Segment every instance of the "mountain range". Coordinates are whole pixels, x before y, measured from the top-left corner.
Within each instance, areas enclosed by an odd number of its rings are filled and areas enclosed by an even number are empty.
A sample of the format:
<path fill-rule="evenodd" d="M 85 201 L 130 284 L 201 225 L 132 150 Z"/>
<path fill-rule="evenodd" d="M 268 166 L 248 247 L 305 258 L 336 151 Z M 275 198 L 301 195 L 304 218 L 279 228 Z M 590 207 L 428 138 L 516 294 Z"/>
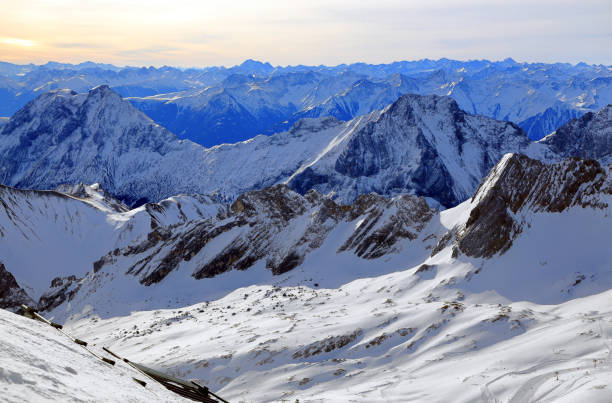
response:
<path fill-rule="evenodd" d="M 609 133 L 598 128 L 610 126 L 610 106 L 572 122 L 541 142 L 533 143 L 515 124 L 466 113 L 450 97 L 405 95 L 381 110 L 343 122 L 332 117 L 300 120 L 288 131 L 271 136 L 258 136 L 248 141 L 205 148 L 187 140 L 180 140 L 170 132 L 152 121 L 107 86 L 101 86 L 81 94 L 68 90 L 58 90 L 42 95 L 17 112 L 0 130 L 0 157 L 4 163 L 0 170 L 0 183 L 21 188 L 52 189 L 64 184 L 98 183 L 113 196 L 132 206 L 153 202 L 178 194 L 209 194 L 221 201 L 231 201 L 246 191 L 283 183 L 302 194 L 312 189 L 349 204 L 360 195 L 374 192 L 388 197 L 406 193 L 427 197 L 435 205 L 454 206 L 469 196 L 489 170 L 505 153 L 518 152 L 547 161 L 554 161 L 567 156 L 594 157 L 606 164 L 610 157 Z M 582 147 L 563 146 L 577 142 L 575 138 L 586 138 Z"/>
<path fill-rule="evenodd" d="M 98 359 L 107 349 L 178 378 L 196 380 L 230 401 L 521 401 L 608 401 L 610 394 L 612 330 L 611 290 L 612 104 L 605 104 L 607 66 L 529 65 L 513 62 L 458 62 L 445 60 L 387 64 L 280 68 L 250 60 L 232 69 L 123 69 L 97 64 L 32 66 L 0 65 L 0 74 L 16 77 L 57 76 L 85 81 L 104 72 L 130 86 L 138 76 L 152 91 L 127 99 L 106 84 L 83 91 L 51 89 L 30 100 L 0 126 L 0 333 L 0 387 L 9 401 L 73 399 L 92 400 L 181 401 L 147 379 L 144 388 L 128 379 L 139 374 L 123 361 L 114 367 Z M 196 124 L 204 114 L 218 125 L 217 144 L 207 148 L 150 117 L 158 106 L 180 110 Z M 89 353 L 52 328 L 15 316 L 24 303 L 64 326 L 64 331 L 88 342 Z M 529 118 L 531 127 L 546 136 L 536 141 L 505 115 L 549 103 L 551 93 L 561 98 Z M 490 97 L 513 100 L 481 115 L 469 108 Z M 224 142 L 246 126 L 265 133 L 233 143 Z M 154 92 L 173 76 L 173 97 Z M 452 76 L 458 79 L 443 95 L 436 91 Z M 523 77 L 537 89 L 525 98 Z M 580 103 L 568 94 L 584 90 Z M 511 76 L 511 86 L 498 84 Z"/>
<path fill-rule="evenodd" d="M 333 116 L 340 120 L 348 120 L 384 107 L 405 93 L 446 95 L 456 100 L 461 109 L 471 113 L 514 122 L 524 129 L 530 138 L 536 140 L 550 133 L 558 127 L 587 112 L 593 112 L 612 102 L 612 72 L 609 65 L 518 63 L 511 59 L 496 62 L 486 61 L 425 60 L 375 65 L 361 63 L 333 66 L 276 66 L 251 60 L 230 68 L 212 67 L 197 69 L 117 67 L 105 64 L 85 63 L 77 65 L 50 63 L 41 66 L 0 63 L 0 116 L 9 117 L 36 96 L 54 89 L 66 88 L 82 92 L 99 85 L 108 85 L 151 117 L 183 139 L 189 139 L 206 147 L 245 140 L 260 134 L 268 135 L 289 129 L 299 118 Z"/>

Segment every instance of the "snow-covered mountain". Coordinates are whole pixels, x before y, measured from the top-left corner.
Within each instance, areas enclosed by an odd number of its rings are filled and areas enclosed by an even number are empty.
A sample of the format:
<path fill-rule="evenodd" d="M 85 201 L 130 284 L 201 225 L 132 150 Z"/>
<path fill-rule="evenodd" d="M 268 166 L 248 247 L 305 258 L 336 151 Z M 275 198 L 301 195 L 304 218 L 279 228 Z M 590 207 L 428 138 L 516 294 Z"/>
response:
<path fill-rule="evenodd" d="M 554 152 L 560 155 L 587 158 L 598 159 L 604 164 L 612 163 L 612 104 L 611 104 L 594 113 L 588 113 L 580 118 L 572 120 L 567 124 L 561 127 L 540 141 L 541 144 L 545 144 Z"/>
<path fill-rule="evenodd" d="M 43 295 L 49 315 L 66 322 L 73 333 L 95 344 L 108 346 L 126 356 L 178 376 L 197 379 L 231 400 L 330 399 L 473 401 L 479 399 L 528 400 L 546 394 L 552 398 L 605 399 L 608 394 L 612 313 L 608 307 L 612 282 L 611 228 L 612 178 L 610 170 L 595 161 L 572 158 L 552 165 L 510 153 L 495 165 L 470 199 L 451 209 L 436 212 L 417 196 L 400 196 L 390 199 L 374 195 L 359 197 L 352 206 L 343 206 L 313 191 L 302 196 L 281 185 L 244 194 L 230 206 L 185 196 L 119 213 L 95 207 L 89 196 L 82 200 L 53 193 L 6 189 L 11 198 L 28 197 L 33 209 L 48 210 L 51 196 L 55 203 L 75 203 L 122 224 L 114 231 L 125 235 L 121 243 L 92 259 L 87 273 L 69 281 L 59 281 Z M 57 222 L 55 213 L 42 216 L 39 226 Z M 19 282 L 19 262 L 5 266 Z M 19 212 L 7 225 L 17 227 Z M 41 259 L 52 251 L 42 249 Z"/>
<path fill-rule="evenodd" d="M 448 95 L 454 98 L 462 109 L 470 113 L 516 122 L 534 139 L 539 139 L 571 119 L 589 111 L 594 112 L 612 101 L 612 72 L 609 65 L 518 63 L 511 59 L 497 62 L 484 61 L 424 60 L 376 65 L 361 63 L 333 66 L 276 66 L 251 60 L 230 68 L 212 67 L 197 69 L 118 67 L 92 63 L 76 65 L 49 63 L 42 66 L 0 63 L 0 116 L 9 116 L 41 93 L 64 87 L 81 93 L 98 85 L 108 85 L 148 114 L 153 119 L 178 135 L 206 146 L 245 140 L 259 134 L 271 134 L 287 129 L 301 117 L 333 116 L 341 120 L 348 120 L 383 107 L 405 93 Z"/>
<path fill-rule="evenodd" d="M 72 299 L 66 314 L 80 312 L 79 306 L 93 305 L 111 309 L 104 301 L 109 297 L 125 310 L 135 303 L 141 309 L 149 292 L 158 293 L 154 305 L 174 300 L 185 305 L 196 301 L 204 295 L 217 296 L 254 281 L 267 281 L 283 274 L 329 286 L 336 286 L 364 275 L 380 274 L 403 265 L 414 266 L 448 247 L 455 258 L 459 253 L 471 258 L 491 258 L 507 251 L 532 226 L 533 214 L 562 212 L 580 207 L 586 214 L 585 225 L 601 212 L 606 216 L 611 192 L 609 169 L 592 160 L 569 159 L 551 166 L 521 155 L 507 154 L 492 170 L 471 199 L 452 209 L 438 213 L 430 208 L 423 198 L 405 195 L 389 199 L 374 194 L 361 196 L 351 205 L 341 205 L 313 190 L 303 196 L 282 185 L 245 193 L 229 206 L 203 196 L 180 196 L 126 211 L 92 196 L 101 193 L 97 185 L 83 198 L 56 192 L 44 192 L 2 188 L 2 201 L 5 211 L 1 224 L 3 265 L 29 297 L 37 301 L 43 295 L 45 309 L 50 309 Z M 567 251 L 575 256 L 570 261 L 592 261 L 582 254 L 597 250 L 607 239 L 605 234 L 595 236 L 596 224 L 592 235 L 601 241 Z M 332 266 L 353 266 L 352 270 L 327 273 L 317 265 Z M 592 262 L 586 266 L 598 273 L 607 262 Z M 23 253 L 24 248 L 39 251 L 35 255 Z M 179 283 L 182 291 L 180 297 L 173 294 Z M 144 291 L 144 296 L 133 290 L 124 295 L 126 288 Z M 457 222 L 444 224 L 454 214 Z M 71 265 L 65 265 L 66 256 L 71 256 Z M 94 235 L 98 242 L 87 242 Z M 596 259 L 602 254 L 593 252 Z"/>
<path fill-rule="evenodd" d="M 41 96 L 16 113 L 0 132 L 0 158 L 3 162 L 0 172 L 1 183 L 27 188 L 53 189 L 62 184 L 89 183 L 99 182 L 107 191 L 130 204 L 138 203 L 138 199 L 157 200 L 182 192 L 194 192 L 200 189 L 192 182 L 199 168 L 198 164 L 204 154 L 201 147 L 188 141 L 180 141 L 171 133 L 153 122 L 107 87 L 103 85 L 83 94 L 65 90 L 54 91 Z"/>
<path fill-rule="evenodd" d="M 107 87 L 102 86 L 82 94 L 64 90 L 53 91 L 34 100 L 16 114 L 0 131 L 0 183 L 21 188 L 53 189 L 65 183 L 98 183 L 113 196 L 132 206 L 182 193 L 216 194 L 220 200 L 232 200 L 245 191 L 285 182 L 302 194 L 313 188 L 349 204 L 361 194 L 373 192 L 388 196 L 409 193 L 427 197 L 444 206 L 453 206 L 470 195 L 487 172 L 505 152 L 518 152 L 541 156 L 547 148 L 541 144 L 532 144 L 515 124 L 464 113 L 449 97 L 406 95 L 384 109 L 344 122 L 331 118 L 299 120 L 289 131 L 270 136 L 259 136 L 248 141 L 206 149 L 189 141 L 180 141 L 171 133 L 155 123 Z"/>
<path fill-rule="evenodd" d="M 505 153 L 512 152 L 535 154 L 540 152 L 538 145 L 531 143 L 522 130 L 513 124 L 467 113 L 459 109 L 455 101 L 448 97 L 409 95 L 404 95 L 379 113 L 369 115 L 359 128 L 336 140 L 334 146 L 325 150 L 312 163 L 302 165 L 289 179 L 290 186 L 302 193 L 312 188 L 324 194 L 333 193 L 341 200 L 352 201 L 357 195 L 373 191 L 385 195 L 408 193 L 429 197 L 446 206 L 452 206 L 469 197 L 489 170 Z"/>
<path fill-rule="evenodd" d="M 109 196 L 96 184 L 92 186 L 81 185 L 61 188 L 65 193 L 53 191 L 22 190 L 0 186 L 0 265 L 0 299 L 4 308 L 15 308 L 28 298 L 38 301 L 42 296 L 44 305 L 58 303 L 58 298 L 65 298 L 76 282 L 94 267 L 94 263 L 108 252 L 121 249 L 135 242 L 142 242 L 156 226 L 172 227 L 182 223 L 215 215 L 219 207 L 207 196 L 177 196 L 164 200 L 161 204 L 147 205 L 128 211 L 127 207 Z"/>

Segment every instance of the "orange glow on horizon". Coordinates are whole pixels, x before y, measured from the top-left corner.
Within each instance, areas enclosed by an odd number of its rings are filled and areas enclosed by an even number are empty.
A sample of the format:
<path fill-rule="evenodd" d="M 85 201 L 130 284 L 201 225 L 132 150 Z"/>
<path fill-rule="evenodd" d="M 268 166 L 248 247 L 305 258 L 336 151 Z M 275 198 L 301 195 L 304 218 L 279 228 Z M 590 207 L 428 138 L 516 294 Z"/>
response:
<path fill-rule="evenodd" d="M 578 10 L 574 2 L 567 0 L 517 0 L 509 1 L 467 0 L 463 2 L 448 0 L 382 0 L 376 3 L 351 0 L 316 0 L 287 2 L 279 0 L 234 0 L 231 4 L 198 0 L 178 0 L 171 2 L 159 0 L 89 0 L 85 2 L 74 0 L 0 0 L 0 61 L 37 64 L 53 61 L 76 63 L 87 61 L 125 65 L 184 66 L 233 65 L 252 58 L 277 64 L 335 64 L 362 61 L 375 63 L 443 57 L 466 60 L 480 58 L 499 60 L 512 57 L 520 61 L 579 62 L 612 64 L 612 23 L 612 3 L 608 0 L 589 0 L 589 6 Z"/>

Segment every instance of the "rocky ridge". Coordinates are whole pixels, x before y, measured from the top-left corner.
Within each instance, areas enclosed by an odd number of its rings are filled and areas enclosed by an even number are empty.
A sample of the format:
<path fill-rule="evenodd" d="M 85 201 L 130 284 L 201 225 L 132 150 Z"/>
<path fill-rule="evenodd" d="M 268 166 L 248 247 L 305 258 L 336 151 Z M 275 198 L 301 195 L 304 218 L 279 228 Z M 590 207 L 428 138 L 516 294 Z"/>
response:
<path fill-rule="evenodd" d="M 529 223 L 528 214 L 533 213 L 560 213 L 573 207 L 590 208 L 602 210 L 609 209 L 609 197 L 612 193 L 612 177 L 609 167 L 602 167 L 596 160 L 581 160 L 574 157 L 555 164 L 546 164 L 521 155 L 510 154 L 505 156 L 491 171 L 470 201 L 471 205 L 469 217 L 465 223 L 451 232 L 447 237 L 455 236 L 458 250 L 469 256 L 489 258 L 496 254 L 502 254 L 512 247 L 512 243 Z"/>

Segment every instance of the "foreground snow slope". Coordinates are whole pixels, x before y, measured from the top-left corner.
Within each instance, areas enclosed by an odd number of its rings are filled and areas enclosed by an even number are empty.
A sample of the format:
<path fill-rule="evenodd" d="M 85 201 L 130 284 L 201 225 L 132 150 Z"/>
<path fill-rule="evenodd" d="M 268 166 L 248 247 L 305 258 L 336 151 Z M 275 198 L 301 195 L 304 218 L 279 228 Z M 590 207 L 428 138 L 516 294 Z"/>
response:
<path fill-rule="evenodd" d="M 82 402 L 86 401 L 107 402 L 181 402 L 186 400 L 148 379 L 143 379 L 143 375 L 121 361 L 112 366 L 95 357 L 50 326 L 0 309 L 0 395 L 3 402 L 19 403 L 24 402 Z M 144 388 L 135 382 L 132 377 L 145 380 L 148 384 Z"/>
<path fill-rule="evenodd" d="M 219 300 L 176 309 L 136 312 L 121 318 L 85 320 L 71 324 L 71 330 L 101 345 L 107 345 L 127 356 L 179 376 L 200 380 L 232 401 L 279 401 L 283 399 L 306 401 L 419 401 L 423 402 L 530 401 L 608 401 L 611 395 L 612 312 L 610 305 L 611 291 L 556 305 L 539 305 L 529 302 L 508 300 L 493 292 L 473 293 L 464 292 L 461 282 L 470 265 L 459 263 L 438 266 L 434 273 L 418 272 L 418 267 L 389 275 L 358 280 L 334 289 L 317 289 L 308 287 L 260 286 L 242 288 Z"/>

